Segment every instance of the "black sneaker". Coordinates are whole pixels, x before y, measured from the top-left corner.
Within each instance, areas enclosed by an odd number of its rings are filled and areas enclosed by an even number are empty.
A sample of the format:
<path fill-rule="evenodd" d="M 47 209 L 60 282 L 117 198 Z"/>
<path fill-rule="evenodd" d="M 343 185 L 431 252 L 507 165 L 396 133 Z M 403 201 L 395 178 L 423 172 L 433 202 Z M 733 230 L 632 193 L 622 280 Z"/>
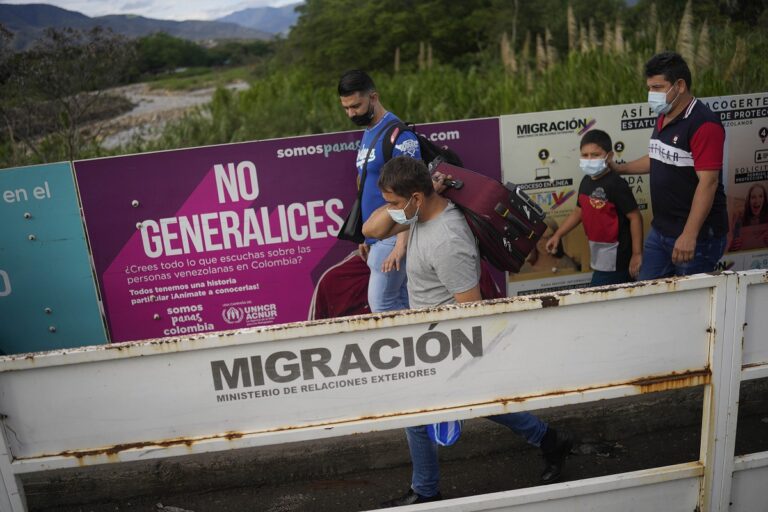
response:
<path fill-rule="evenodd" d="M 405 495 L 401 497 L 386 501 L 381 504 L 381 508 L 387 508 L 417 504 L 438 501 L 442 500 L 442 495 L 438 492 L 435 496 L 428 497 L 420 495 L 414 492 L 413 489 L 409 489 Z"/>
<path fill-rule="evenodd" d="M 566 458 L 570 454 L 573 444 L 572 436 L 566 431 L 559 432 L 549 428 L 544 440 L 542 442 L 542 450 L 545 462 L 545 468 L 541 476 L 540 480 L 542 484 L 550 484 L 559 481 L 562 475 L 562 471 Z"/>

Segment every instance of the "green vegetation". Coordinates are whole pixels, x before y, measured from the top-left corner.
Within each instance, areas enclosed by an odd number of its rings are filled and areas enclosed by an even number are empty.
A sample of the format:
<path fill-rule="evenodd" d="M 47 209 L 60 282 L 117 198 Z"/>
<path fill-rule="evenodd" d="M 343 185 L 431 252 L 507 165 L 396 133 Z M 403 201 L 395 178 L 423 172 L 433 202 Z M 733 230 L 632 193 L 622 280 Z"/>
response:
<path fill-rule="evenodd" d="M 116 116 L 131 107 L 123 98 L 117 101 L 104 92 L 109 88 L 126 81 L 135 56 L 134 49 L 123 37 L 97 27 L 88 31 L 69 29 L 47 29 L 43 36 L 31 50 L 21 53 L 10 52 L 11 33 L 0 28 L 0 119 L 2 126 L 0 133 L 0 166 L 74 159 L 84 154 L 90 154 L 97 146 L 98 130 L 86 126 L 101 116 Z"/>
<path fill-rule="evenodd" d="M 643 0 L 629 8 L 623 0 L 420 0 L 374 0 L 366 3 L 349 0 L 308 0 L 299 8 L 300 18 L 287 39 L 268 42 L 228 43 L 208 48 L 160 34 L 139 40 L 133 78 L 152 81 L 152 87 L 177 90 L 219 86 L 211 103 L 168 125 L 159 139 L 122 148 L 121 153 L 185 147 L 354 129 L 337 103 L 336 80 L 343 71 L 356 66 L 370 71 L 377 83 L 384 105 L 405 119 L 419 123 L 645 101 L 643 63 L 656 52 L 675 49 L 685 57 L 693 69 L 693 92 L 700 97 L 765 91 L 768 73 L 768 10 L 763 3 L 746 0 L 669 0 L 665 3 Z M 19 149 L 0 134 L 0 166 L 41 161 L 41 157 Z M 235 80 L 248 80 L 251 89 L 235 94 L 222 86 Z M 79 158 L 100 155 L 106 152 L 91 145 L 80 149 Z"/>
<path fill-rule="evenodd" d="M 139 75 L 145 78 L 152 75 L 173 71 L 179 68 L 191 68 L 233 66 L 239 66 L 256 62 L 272 52 L 272 43 L 261 41 L 250 41 L 246 42 L 230 41 L 208 48 L 202 46 L 194 42 L 177 38 L 164 33 L 157 33 L 137 40 L 136 44 L 138 56 L 137 66 Z"/>
<path fill-rule="evenodd" d="M 410 64 L 401 61 L 400 72 L 393 72 L 394 64 L 372 71 L 385 105 L 405 119 L 419 123 L 500 115 L 504 114 L 640 102 L 647 98 L 642 66 L 652 54 L 665 49 L 678 49 L 693 67 L 693 90 L 698 97 L 760 92 L 768 81 L 768 60 L 748 57 L 768 54 L 768 31 L 745 28 L 726 19 L 717 27 L 704 19 L 697 23 L 691 10 L 678 9 L 678 18 L 662 17 L 652 2 L 644 2 L 623 14 L 641 28 L 632 31 L 619 16 L 599 28 L 594 19 L 578 19 L 576 7 L 586 3 L 574 1 L 571 10 L 564 1 L 558 2 L 563 20 L 562 35 L 544 29 L 543 34 L 525 33 L 513 47 L 511 37 L 502 32 L 494 46 L 487 40 L 483 50 L 455 56 L 453 63 L 443 63 L 433 55 L 431 65 L 424 45 Z M 251 89 L 240 93 L 218 90 L 211 104 L 169 126 L 159 140 L 125 149 L 135 152 L 354 129 L 337 104 L 336 81 L 340 72 L 353 64 L 339 64 L 325 71 L 295 61 L 291 67 L 273 61 L 273 71 L 251 82 Z M 296 33 L 317 22 L 316 30 L 326 29 L 329 14 L 321 9 L 316 22 L 299 22 Z M 298 45 L 292 34 L 277 54 L 287 60 Z M 318 2 L 307 2 L 304 16 L 310 15 Z M 325 3 L 352 9 L 351 2 L 338 1 Z M 338 45 L 330 40 L 323 52 Z M 372 55 L 370 64 L 380 58 Z M 605 8 L 609 14 L 619 11 Z M 334 58 L 331 52 L 325 58 Z"/>
<path fill-rule="evenodd" d="M 253 66 L 238 66 L 236 67 L 203 67 L 187 68 L 182 71 L 154 76 L 149 80 L 151 89 L 159 89 L 175 91 L 192 90 L 213 87 L 223 87 L 235 81 L 253 81 L 257 75 Z"/>

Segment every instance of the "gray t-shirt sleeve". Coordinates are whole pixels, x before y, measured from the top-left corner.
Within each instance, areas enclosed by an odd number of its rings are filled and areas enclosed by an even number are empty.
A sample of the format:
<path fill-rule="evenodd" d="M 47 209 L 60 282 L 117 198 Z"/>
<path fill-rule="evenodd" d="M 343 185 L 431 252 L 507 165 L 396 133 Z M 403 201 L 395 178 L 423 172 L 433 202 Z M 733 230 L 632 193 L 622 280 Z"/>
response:
<path fill-rule="evenodd" d="M 448 290 L 452 294 L 462 293 L 471 289 L 479 283 L 478 264 L 478 253 L 474 240 L 468 238 L 461 233 L 447 232 L 445 237 L 435 249 L 433 263 L 438 278 Z"/>

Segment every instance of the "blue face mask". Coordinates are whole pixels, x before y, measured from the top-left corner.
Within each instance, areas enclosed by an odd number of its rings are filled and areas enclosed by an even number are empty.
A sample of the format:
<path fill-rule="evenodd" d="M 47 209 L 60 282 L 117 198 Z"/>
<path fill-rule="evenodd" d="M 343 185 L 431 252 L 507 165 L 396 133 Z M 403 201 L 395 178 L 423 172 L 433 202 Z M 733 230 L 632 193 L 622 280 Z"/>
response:
<path fill-rule="evenodd" d="M 679 96 L 680 93 L 678 88 L 678 93 L 672 101 L 668 103 L 666 99 L 668 93 L 672 87 L 665 92 L 648 91 L 648 102 L 651 109 L 656 115 L 666 114 L 670 111 L 672 106 Z"/>
<path fill-rule="evenodd" d="M 579 164 L 582 171 L 587 175 L 593 177 L 598 175 L 603 172 L 606 167 L 606 158 L 601 158 L 599 159 L 580 159 Z"/>
<path fill-rule="evenodd" d="M 390 216 L 396 223 L 404 225 L 411 225 L 418 221 L 418 207 L 413 217 L 407 218 L 405 211 L 409 204 L 413 196 L 412 196 L 405 205 L 403 209 L 386 209 Z"/>

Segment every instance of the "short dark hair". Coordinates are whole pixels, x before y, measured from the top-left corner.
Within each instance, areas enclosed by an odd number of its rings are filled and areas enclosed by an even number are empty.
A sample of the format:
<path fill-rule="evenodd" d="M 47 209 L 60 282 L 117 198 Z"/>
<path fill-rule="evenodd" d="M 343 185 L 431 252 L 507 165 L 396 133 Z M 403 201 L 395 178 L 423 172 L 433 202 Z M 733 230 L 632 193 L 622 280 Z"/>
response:
<path fill-rule="evenodd" d="M 587 132 L 582 138 L 580 144 L 580 148 L 587 144 L 593 143 L 603 149 L 606 153 L 612 151 L 612 141 L 610 135 L 606 132 L 598 129 L 594 129 Z"/>
<path fill-rule="evenodd" d="M 380 190 L 393 193 L 398 196 L 406 198 L 417 192 L 422 192 L 426 196 L 431 195 L 434 190 L 431 177 L 427 167 L 423 161 L 406 156 L 401 155 L 390 160 L 381 168 L 380 176 L 378 182 L 378 186 Z"/>
<path fill-rule="evenodd" d="M 348 96 L 357 92 L 366 93 L 375 91 L 375 85 L 371 77 L 364 71 L 357 69 L 354 69 L 347 71 L 339 78 L 338 89 L 339 96 Z"/>
<path fill-rule="evenodd" d="M 645 65 L 645 74 L 646 78 L 658 75 L 663 75 L 666 81 L 673 83 L 680 79 L 685 80 L 688 90 L 692 89 L 692 80 L 689 66 L 680 54 L 673 52 L 664 52 L 653 56 Z"/>

